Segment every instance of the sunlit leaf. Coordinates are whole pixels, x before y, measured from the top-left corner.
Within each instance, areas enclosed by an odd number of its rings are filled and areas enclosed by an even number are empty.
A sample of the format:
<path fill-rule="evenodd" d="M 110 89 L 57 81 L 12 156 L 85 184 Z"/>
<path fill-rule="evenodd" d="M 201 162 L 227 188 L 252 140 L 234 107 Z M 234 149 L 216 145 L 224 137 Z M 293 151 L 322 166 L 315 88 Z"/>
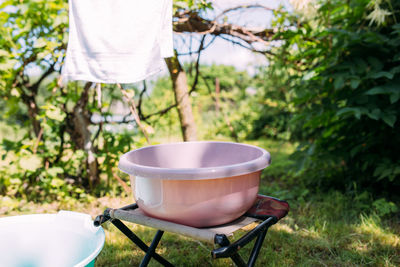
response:
<path fill-rule="evenodd" d="M 19 162 L 20 167 L 25 170 L 30 171 L 35 171 L 41 167 L 42 162 L 41 158 L 37 155 L 31 154 L 32 155 L 22 156 L 22 157 Z"/>
<path fill-rule="evenodd" d="M 46 110 L 46 113 L 45 113 L 48 118 L 58 121 L 63 121 L 65 119 L 66 115 L 65 112 L 64 114 L 60 108 L 53 107 L 55 108 L 53 108 Z"/>

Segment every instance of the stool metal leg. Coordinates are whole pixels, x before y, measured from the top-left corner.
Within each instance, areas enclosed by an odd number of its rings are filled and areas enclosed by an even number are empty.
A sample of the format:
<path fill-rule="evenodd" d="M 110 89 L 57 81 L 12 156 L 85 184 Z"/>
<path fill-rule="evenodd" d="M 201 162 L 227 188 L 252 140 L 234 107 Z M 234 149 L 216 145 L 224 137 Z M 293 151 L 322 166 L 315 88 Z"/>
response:
<path fill-rule="evenodd" d="M 254 266 L 259 253 L 266 235 L 268 230 L 268 228 L 266 228 L 257 238 L 251 253 L 248 263 L 248 267 L 252 267 Z"/>
<path fill-rule="evenodd" d="M 118 219 L 114 219 L 110 221 L 126 236 L 142 250 L 146 253 L 149 249 L 149 247 L 138 237 L 124 224 L 119 220 Z M 161 264 L 164 266 L 169 267 L 173 267 L 173 265 L 164 258 L 158 254 L 154 252 L 152 256 L 156 260 Z"/>
<path fill-rule="evenodd" d="M 247 267 L 246 263 L 244 261 L 241 256 L 237 253 L 234 254 L 230 256 L 230 257 L 234 263 L 235 263 L 237 267 Z"/>
<path fill-rule="evenodd" d="M 233 260 L 236 265 L 240 267 L 245 266 L 253 267 L 258 256 L 267 232 L 268 228 L 276 222 L 274 217 L 269 217 L 256 227 L 231 245 L 228 239 L 225 235 L 216 235 L 215 243 L 222 247 L 215 249 L 211 252 L 213 258 L 225 258 L 229 257 Z M 237 252 L 246 245 L 255 239 L 256 237 L 256 241 L 254 245 L 249 259 L 248 264 L 246 264 Z"/>
<path fill-rule="evenodd" d="M 145 267 L 147 266 L 151 259 L 155 254 L 155 250 L 158 244 L 161 239 L 164 232 L 165 231 L 158 230 L 150 246 L 147 251 L 146 255 L 145 256 L 140 264 L 140 267 Z"/>
<path fill-rule="evenodd" d="M 238 254 L 237 250 L 224 257 L 230 257 L 237 267 L 247 267 L 246 263 L 244 261 L 240 255 Z M 221 249 L 225 249 L 231 245 L 229 244 L 231 244 L 229 240 L 226 236 L 222 234 L 222 235 L 217 234 L 215 238 L 215 243 L 219 244 L 221 247 Z M 216 254 L 213 254 L 213 252 L 211 252 L 212 257 L 215 258 Z"/>
<path fill-rule="evenodd" d="M 276 223 L 279 219 L 274 216 L 269 216 L 261 223 L 249 232 L 231 244 L 229 240 L 225 234 L 216 234 L 214 238 L 214 243 L 219 245 L 220 247 L 211 251 L 212 258 L 226 258 L 230 257 L 237 267 L 254 267 L 255 263 L 260 251 L 269 227 Z M 173 267 L 173 265 L 164 258 L 155 252 L 155 250 L 159 243 L 163 235 L 164 231 L 158 230 L 153 239 L 150 246 L 148 246 L 126 226 L 123 222 L 118 219 L 113 219 L 110 213 L 113 209 L 106 209 L 103 215 L 97 216 L 94 222 L 94 226 L 99 226 L 109 220 L 117 228 L 143 251 L 146 253 L 140 264 L 140 267 L 147 267 L 152 257 L 153 258 L 165 267 Z M 245 262 L 242 257 L 238 253 L 238 251 L 254 239 L 256 239 L 247 264 Z M 139 207 L 135 204 L 127 206 L 120 209 L 124 210 L 133 210 Z"/>

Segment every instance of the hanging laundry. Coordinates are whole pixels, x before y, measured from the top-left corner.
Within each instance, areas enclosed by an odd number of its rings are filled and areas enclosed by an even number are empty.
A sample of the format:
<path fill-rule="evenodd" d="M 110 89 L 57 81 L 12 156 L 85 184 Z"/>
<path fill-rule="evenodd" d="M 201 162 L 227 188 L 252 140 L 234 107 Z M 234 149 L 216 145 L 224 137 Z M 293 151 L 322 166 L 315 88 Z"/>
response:
<path fill-rule="evenodd" d="M 69 38 L 65 61 L 62 70 L 62 84 L 70 80 L 81 80 L 99 83 L 131 83 L 140 81 L 160 71 L 165 63 L 163 58 L 173 56 L 172 24 L 172 0 L 144 0 L 140 1 L 128 0 L 69 0 Z"/>

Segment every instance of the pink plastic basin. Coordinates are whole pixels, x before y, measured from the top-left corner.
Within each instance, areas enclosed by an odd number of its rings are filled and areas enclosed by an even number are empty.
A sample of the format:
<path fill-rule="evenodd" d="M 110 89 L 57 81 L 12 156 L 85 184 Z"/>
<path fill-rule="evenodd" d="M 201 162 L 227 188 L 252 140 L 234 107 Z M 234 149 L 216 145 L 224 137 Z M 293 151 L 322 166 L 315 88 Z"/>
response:
<path fill-rule="evenodd" d="M 150 146 L 131 151 L 120 157 L 119 168 L 130 175 L 134 197 L 140 209 L 145 213 L 150 216 L 195 227 L 204 227 L 217 225 L 229 222 L 243 215 L 251 206 L 254 202 L 258 191 L 261 171 L 270 164 L 270 154 L 265 150 L 251 145 L 227 142 L 200 141 L 202 142 L 190 142 L 166 144 Z"/>

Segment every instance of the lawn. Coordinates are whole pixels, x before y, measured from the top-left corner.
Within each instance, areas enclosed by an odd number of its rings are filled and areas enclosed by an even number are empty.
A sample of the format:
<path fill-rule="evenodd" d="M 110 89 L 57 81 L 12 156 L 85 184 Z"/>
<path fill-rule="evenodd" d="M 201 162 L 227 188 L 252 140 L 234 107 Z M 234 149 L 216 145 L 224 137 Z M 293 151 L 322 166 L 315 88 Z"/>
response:
<path fill-rule="evenodd" d="M 270 228 L 265 240 L 257 262 L 257 266 L 400 266 L 400 231 L 399 218 L 385 217 L 378 217 L 362 196 L 355 197 L 334 191 L 326 193 L 311 194 L 307 189 L 299 187 L 285 187 L 284 176 L 290 162 L 288 155 L 294 148 L 289 144 L 266 140 L 248 143 L 256 144 L 269 150 L 272 156 L 272 165 L 264 171 L 260 189 L 261 193 L 287 199 L 292 207 L 289 215 Z M 210 254 L 213 246 L 173 234 L 166 233 L 161 241 L 157 252 L 177 266 L 233 266 L 230 260 L 224 259 L 212 260 Z M 69 209 L 90 214 L 94 217 L 102 212 L 106 206 L 116 208 L 128 204 L 132 201 L 132 196 L 113 197 L 109 196 L 94 200 L 90 203 L 59 204 L 61 203 L 37 204 L 11 201 L 3 199 L 0 210 L 0 216 L 5 216 L 30 213 L 36 213 L 55 212 L 60 209 Z M 136 247 L 109 222 L 104 225 L 106 236 L 106 243 L 96 262 L 96 266 L 137 266 L 144 254 Z M 156 230 L 137 225 L 127 224 L 142 238 L 149 244 Z M 239 251 L 241 255 L 247 258 L 251 245 Z M 156 261 L 152 260 L 149 266 L 160 266 Z M 232 238 L 238 238 L 238 234 Z"/>
<path fill-rule="evenodd" d="M 270 228 L 257 262 L 257 266 L 400 266 L 400 228 L 389 221 L 383 221 L 373 215 L 358 215 L 348 209 L 348 205 L 346 197 L 340 194 L 328 195 L 319 201 L 309 201 L 300 206 L 295 205 L 289 215 L 278 223 Z M 232 266 L 230 260 L 225 259 L 211 260 L 210 253 L 212 246 L 172 234 L 166 233 L 157 252 L 178 266 Z M 111 224 L 106 224 L 106 244 L 97 261 L 97 266 L 137 266 L 143 256 L 142 252 L 129 242 L 127 238 L 121 234 Z M 156 232 L 152 229 L 131 224 L 137 234 L 149 243 Z M 249 247 L 240 251 L 243 256 L 249 255 Z M 159 266 L 158 262 L 152 261 L 150 266 Z"/>

